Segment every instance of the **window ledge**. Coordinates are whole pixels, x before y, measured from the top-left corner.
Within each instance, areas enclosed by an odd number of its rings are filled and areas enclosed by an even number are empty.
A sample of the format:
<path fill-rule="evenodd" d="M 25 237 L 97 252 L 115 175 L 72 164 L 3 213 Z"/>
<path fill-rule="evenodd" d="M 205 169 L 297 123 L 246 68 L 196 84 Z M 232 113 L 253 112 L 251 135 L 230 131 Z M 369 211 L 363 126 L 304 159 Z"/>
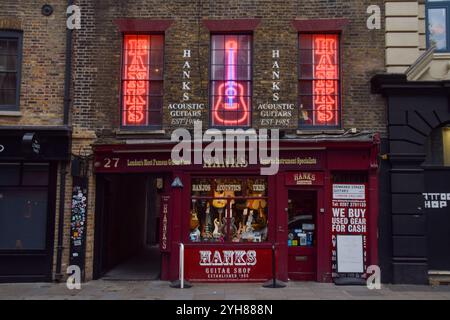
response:
<path fill-rule="evenodd" d="M 320 130 L 314 130 L 297 130 L 297 135 L 318 135 L 323 134 L 336 135 L 340 135 L 345 133 L 345 130 L 341 129 Z"/>
<path fill-rule="evenodd" d="M 0 116 L 18 117 L 20 117 L 22 116 L 22 113 L 19 111 L 1 111 L 0 109 Z"/>
<path fill-rule="evenodd" d="M 117 130 L 116 133 L 117 136 L 134 136 L 153 135 L 163 135 L 167 132 L 164 130 L 125 130 L 121 129 L 123 130 Z"/>

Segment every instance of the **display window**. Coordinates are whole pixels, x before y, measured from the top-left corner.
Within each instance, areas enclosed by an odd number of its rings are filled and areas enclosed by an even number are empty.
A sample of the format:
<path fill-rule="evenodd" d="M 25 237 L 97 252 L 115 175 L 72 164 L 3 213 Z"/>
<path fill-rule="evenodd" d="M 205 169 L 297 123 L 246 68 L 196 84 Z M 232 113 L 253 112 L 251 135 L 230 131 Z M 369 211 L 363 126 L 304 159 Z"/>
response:
<path fill-rule="evenodd" d="M 267 180 L 263 178 L 246 178 L 192 178 L 192 197 L 189 226 L 190 230 L 189 238 L 192 243 L 210 242 L 215 243 L 255 243 L 268 241 L 268 228 L 269 224 L 268 217 Z"/>

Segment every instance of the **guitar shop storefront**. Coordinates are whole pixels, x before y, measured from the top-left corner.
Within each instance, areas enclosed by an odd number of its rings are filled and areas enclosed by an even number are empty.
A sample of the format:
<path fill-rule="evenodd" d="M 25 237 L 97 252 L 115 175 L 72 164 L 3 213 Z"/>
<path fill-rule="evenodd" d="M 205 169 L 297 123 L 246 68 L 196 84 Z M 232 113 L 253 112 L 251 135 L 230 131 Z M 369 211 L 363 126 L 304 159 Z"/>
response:
<path fill-rule="evenodd" d="M 135 219 L 136 202 L 143 202 L 159 215 L 155 219 L 159 247 L 161 280 L 175 280 L 179 278 L 180 242 L 185 246 L 184 261 L 185 279 L 195 282 L 263 282 L 272 278 L 272 256 L 274 247 L 276 275 L 279 280 L 330 282 L 334 279 L 350 277 L 364 278 L 367 266 L 377 263 L 378 167 L 378 136 L 362 134 L 354 137 L 320 141 L 293 139 L 280 141 L 279 172 L 272 176 L 261 176 L 259 166 L 247 165 L 233 168 L 216 165 L 174 165 L 170 158 L 173 145 L 168 142 L 142 145 L 100 145 L 95 147 L 95 168 L 97 183 L 95 253 L 94 264 L 95 278 L 105 275 L 105 258 L 116 246 L 109 246 L 107 234 L 117 237 L 122 233 L 121 228 L 132 228 L 124 234 L 134 234 L 142 240 L 142 225 L 126 223 L 126 219 Z M 120 210 L 121 222 L 108 226 L 101 222 L 115 204 L 115 199 L 123 203 Z M 113 179 L 119 179 L 127 193 L 121 194 L 120 188 L 109 185 Z M 138 200 L 151 188 L 151 201 Z M 338 237 L 342 237 L 341 253 L 337 253 Z M 140 178 L 151 182 L 147 186 L 137 183 Z M 337 256 L 343 257 L 339 266 Z"/>
<path fill-rule="evenodd" d="M 41 127 L 5 127 L 0 130 L 0 282 L 14 282 L 51 281 L 54 248 L 55 220 L 58 163 L 70 160 L 70 130 L 64 127 L 45 128 Z"/>

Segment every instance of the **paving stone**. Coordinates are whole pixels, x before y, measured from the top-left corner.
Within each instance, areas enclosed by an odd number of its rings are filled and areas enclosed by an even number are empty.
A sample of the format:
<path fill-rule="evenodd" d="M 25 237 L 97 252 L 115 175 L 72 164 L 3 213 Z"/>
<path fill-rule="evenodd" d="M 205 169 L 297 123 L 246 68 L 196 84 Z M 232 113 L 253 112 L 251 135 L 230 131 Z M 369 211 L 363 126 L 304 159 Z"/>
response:
<path fill-rule="evenodd" d="M 401 299 L 414 300 L 450 300 L 450 287 L 445 287 L 383 285 L 381 290 L 369 290 L 364 287 L 342 287 L 331 284 L 301 283 L 289 283 L 286 288 L 278 289 L 263 288 L 260 284 L 195 284 L 189 289 L 175 289 L 170 287 L 168 282 L 156 281 L 143 282 L 129 281 L 92 281 L 82 285 L 82 290 L 68 290 L 64 284 L 0 284 L 0 300 L 22 299 L 33 300 L 106 300 L 129 299 L 152 300 L 197 300 L 271 300 L 357 300 L 397 300 Z"/>

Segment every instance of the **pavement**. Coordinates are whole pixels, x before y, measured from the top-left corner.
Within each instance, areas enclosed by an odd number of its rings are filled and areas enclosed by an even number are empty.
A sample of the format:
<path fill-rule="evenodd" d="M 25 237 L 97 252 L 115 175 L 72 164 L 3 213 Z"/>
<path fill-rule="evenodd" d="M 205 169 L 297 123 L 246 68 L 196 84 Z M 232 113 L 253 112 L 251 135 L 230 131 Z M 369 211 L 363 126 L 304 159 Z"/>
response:
<path fill-rule="evenodd" d="M 98 280 L 83 283 L 80 290 L 69 290 L 64 283 L 39 283 L 25 284 L 21 283 L 7 284 L 0 284 L 0 300 L 119 300 L 250 300 L 450 300 L 450 286 L 436 286 L 382 285 L 381 290 L 370 290 L 363 286 L 337 286 L 333 284 L 294 282 L 288 283 L 287 287 L 282 289 L 275 289 L 263 288 L 261 284 L 206 284 L 194 283 L 191 289 L 178 289 L 170 288 L 170 283 L 161 281 L 120 281 Z"/>

